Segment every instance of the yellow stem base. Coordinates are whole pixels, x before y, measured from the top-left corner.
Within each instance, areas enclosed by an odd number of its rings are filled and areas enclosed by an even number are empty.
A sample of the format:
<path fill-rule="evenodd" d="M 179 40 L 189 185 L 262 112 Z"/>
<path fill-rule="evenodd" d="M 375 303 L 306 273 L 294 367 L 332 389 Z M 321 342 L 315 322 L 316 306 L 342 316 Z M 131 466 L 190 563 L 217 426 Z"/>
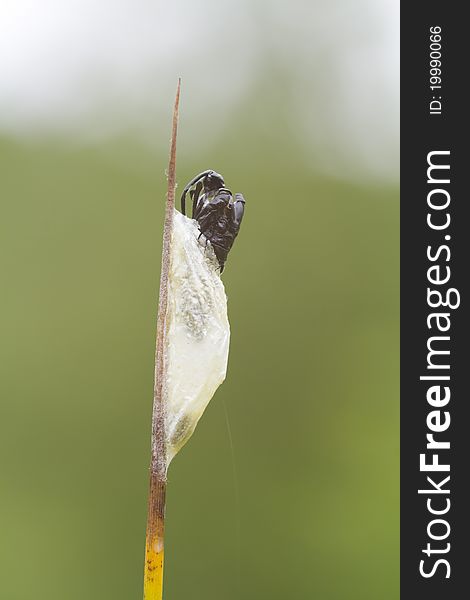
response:
<path fill-rule="evenodd" d="M 163 594 L 164 539 L 164 519 L 166 487 L 166 481 L 158 477 L 156 473 L 151 473 L 150 480 L 150 486 L 148 508 L 144 576 L 144 600 L 162 600 Z"/>
<path fill-rule="evenodd" d="M 152 544 L 147 539 L 145 558 L 144 581 L 144 600 L 162 600 L 163 594 L 163 575 L 164 555 L 163 540 L 154 540 Z"/>

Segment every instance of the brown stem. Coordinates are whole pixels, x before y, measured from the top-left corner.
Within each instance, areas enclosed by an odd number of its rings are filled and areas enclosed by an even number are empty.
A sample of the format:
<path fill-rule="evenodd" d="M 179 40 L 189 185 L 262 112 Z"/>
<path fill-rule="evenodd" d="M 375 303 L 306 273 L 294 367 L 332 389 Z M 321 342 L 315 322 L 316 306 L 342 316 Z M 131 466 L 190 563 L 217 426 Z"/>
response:
<path fill-rule="evenodd" d="M 150 482 L 148 505 L 144 582 L 144 600 L 162 600 L 164 549 L 164 521 L 166 486 L 166 473 L 167 469 L 166 458 L 165 430 L 166 376 L 166 346 L 168 295 L 168 282 L 170 263 L 170 247 L 173 224 L 173 214 L 175 202 L 176 174 L 176 144 L 181 80 L 179 78 L 173 113 L 172 132 L 168 171 L 168 183 L 163 238 L 163 243 L 158 312 L 155 363 L 154 396 L 152 423 Z"/>

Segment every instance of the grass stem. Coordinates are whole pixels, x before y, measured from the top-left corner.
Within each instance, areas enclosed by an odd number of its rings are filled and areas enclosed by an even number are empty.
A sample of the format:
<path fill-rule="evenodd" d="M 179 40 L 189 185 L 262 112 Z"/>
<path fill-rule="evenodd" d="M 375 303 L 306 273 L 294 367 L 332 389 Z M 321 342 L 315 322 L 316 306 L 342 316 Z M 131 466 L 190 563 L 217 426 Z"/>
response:
<path fill-rule="evenodd" d="M 176 172 L 176 148 L 179 102 L 181 79 L 179 80 L 174 104 L 168 174 L 168 183 L 163 238 L 163 243 L 156 341 L 154 393 L 152 420 L 150 478 L 146 540 L 144 579 L 144 600 L 163 600 L 164 534 L 165 498 L 166 494 L 167 467 L 165 433 L 166 367 L 165 363 L 168 298 L 168 281 L 170 262 L 170 246 L 173 223 L 173 212 L 175 204 Z"/>

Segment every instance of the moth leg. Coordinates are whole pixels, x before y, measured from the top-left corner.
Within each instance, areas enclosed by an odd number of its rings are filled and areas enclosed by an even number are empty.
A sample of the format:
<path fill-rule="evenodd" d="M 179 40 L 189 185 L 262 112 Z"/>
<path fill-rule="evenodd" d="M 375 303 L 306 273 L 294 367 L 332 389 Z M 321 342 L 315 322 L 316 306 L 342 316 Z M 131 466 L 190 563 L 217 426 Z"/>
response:
<path fill-rule="evenodd" d="M 206 248 L 209 240 L 208 239 L 202 231 L 200 231 L 200 233 L 197 239 L 198 239 L 198 242 L 203 235 L 205 238 L 204 248 L 205 246 Z"/>
<path fill-rule="evenodd" d="M 182 193 L 181 200 L 181 211 L 183 215 L 186 215 L 186 205 L 185 207 L 186 196 L 188 192 L 197 182 L 206 177 L 213 174 L 215 172 L 211 170 L 206 170 L 194 177 L 185 187 Z"/>
<path fill-rule="evenodd" d="M 192 210 L 192 218 L 196 220 L 197 220 L 198 213 L 200 209 L 199 202 L 200 195 L 202 188 L 203 185 L 201 181 L 199 181 L 196 186 L 191 195 L 193 201 Z"/>

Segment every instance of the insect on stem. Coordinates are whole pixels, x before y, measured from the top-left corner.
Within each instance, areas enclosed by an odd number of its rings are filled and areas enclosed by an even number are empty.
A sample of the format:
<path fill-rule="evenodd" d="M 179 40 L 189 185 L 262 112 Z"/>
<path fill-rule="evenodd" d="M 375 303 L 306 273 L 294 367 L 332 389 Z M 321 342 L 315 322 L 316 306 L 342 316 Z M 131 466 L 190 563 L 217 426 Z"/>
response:
<path fill-rule="evenodd" d="M 165 359 L 168 301 L 168 284 L 170 261 L 170 246 L 173 224 L 173 214 L 175 202 L 176 172 L 176 144 L 181 80 L 179 78 L 173 112 L 172 131 L 168 171 L 168 183 L 163 238 L 163 243 L 156 339 L 154 393 L 152 420 L 150 478 L 146 540 L 144 579 L 144 600 L 162 600 L 163 592 L 164 528 L 167 461 L 166 454 L 165 431 L 166 368 Z"/>

